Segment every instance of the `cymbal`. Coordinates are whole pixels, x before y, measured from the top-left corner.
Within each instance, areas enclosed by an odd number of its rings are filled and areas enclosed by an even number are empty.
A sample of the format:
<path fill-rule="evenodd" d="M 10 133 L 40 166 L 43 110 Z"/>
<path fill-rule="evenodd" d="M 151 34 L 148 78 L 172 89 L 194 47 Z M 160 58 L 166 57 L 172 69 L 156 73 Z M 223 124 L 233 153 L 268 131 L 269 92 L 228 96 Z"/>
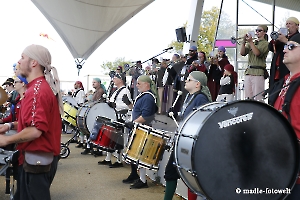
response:
<path fill-rule="evenodd" d="M 8 98 L 7 94 L 4 89 L 0 86 L 0 105 L 4 104 L 7 100 Z"/>

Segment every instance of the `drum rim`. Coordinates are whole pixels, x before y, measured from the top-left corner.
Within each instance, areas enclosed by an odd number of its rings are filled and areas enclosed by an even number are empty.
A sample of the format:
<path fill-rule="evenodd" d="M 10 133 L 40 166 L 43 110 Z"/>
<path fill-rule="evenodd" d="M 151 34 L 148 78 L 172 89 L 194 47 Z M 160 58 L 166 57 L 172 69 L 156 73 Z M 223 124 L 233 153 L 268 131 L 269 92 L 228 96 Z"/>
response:
<path fill-rule="evenodd" d="M 187 182 L 187 177 L 183 175 L 182 171 L 178 168 L 179 165 L 177 152 L 178 144 L 180 136 L 182 130 L 185 126 L 188 120 L 197 112 L 201 109 L 215 104 L 223 103 L 223 105 L 215 109 L 214 112 L 211 112 L 208 114 L 203 122 L 205 123 L 205 121 L 211 117 L 211 115 L 219 110 L 225 106 L 230 106 L 233 104 L 241 102 L 245 102 L 259 104 L 266 106 L 268 109 L 272 109 L 273 111 L 278 113 L 278 117 L 282 119 L 282 123 L 291 130 L 291 132 L 287 131 L 287 132 L 291 138 L 291 143 L 295 148 L 295 155 L 294 155 L 296 166 L 295 165 L 293 174 L 295 175 L 295 179 L 290 181 L 288 188 L 292 189 L 295 185 L 297 181 L 298 177 L 298 175 L 300 172 L 300 141 L 298 141 L 296 134 L 293 128 L 286 118 L 282 115 L 282 113 L 277 110 L 273 107 L 268 104 L 254 100 L 238 100 L 234 101 L 225 103 L 221 102 L 213 102 L 200 106 L 186 117 L 186 119 L 182 122 L 177 130 L 177 134 L 178 134 L 175 140 L 174 149 L 174 153 L 176 169 L 181 178 L 186 186 L 190 185 L 188 181 Z M 203 188 L 197 178 L 194 178 L 197 184 L 201 191 L 203 191 L 203 194 L 198 192 L 199 191 L 194 191 L 196 194 L 210 198 L 210 197 L 207 193 Z M 192 154 L 194 154 L 194 146 L 193 144 L 192 150 Z M 284 198 L 285 196 L 286 198 L 287 194 L 282 194 Z M 202 125 L 198 128 L 198 132 L 200 127 L 201 130 Z M 193 169 L 195 168 L 194 166 Z"/>

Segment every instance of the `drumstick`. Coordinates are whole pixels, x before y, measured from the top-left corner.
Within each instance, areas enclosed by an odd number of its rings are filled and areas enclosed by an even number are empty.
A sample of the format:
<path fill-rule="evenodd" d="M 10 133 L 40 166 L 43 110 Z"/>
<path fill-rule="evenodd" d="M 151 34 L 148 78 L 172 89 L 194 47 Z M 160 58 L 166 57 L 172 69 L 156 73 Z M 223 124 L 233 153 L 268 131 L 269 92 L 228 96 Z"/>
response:
<path fill-rule="evenodd" d="M 172 106 L 174 109 L 174 107 L 176 104 L 180 96 L 181 94 L 182 96 L 182 91 L 178 91 L 177 94 L 178 94 Z"/>
<path fill-rule="evenodd" d="M 169 116 L 172 117 L 172 118 L 174 121 L 178 129 L 178 127 L 179 126 L 174 116 L 174 113 L 173 112 L 169 112 Z"/>

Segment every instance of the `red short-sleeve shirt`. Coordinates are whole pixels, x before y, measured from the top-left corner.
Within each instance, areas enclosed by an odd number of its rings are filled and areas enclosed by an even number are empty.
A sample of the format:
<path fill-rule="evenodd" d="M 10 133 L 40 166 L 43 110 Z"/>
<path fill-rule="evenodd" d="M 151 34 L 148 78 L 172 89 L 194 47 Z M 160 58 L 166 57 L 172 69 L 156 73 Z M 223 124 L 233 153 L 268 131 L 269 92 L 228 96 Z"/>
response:
<path fill-rule="evenodd" d="M 46 77 L 39 77 L 30 82 L 27 86 L 27 90 L 22 101 L 19 115 L 18 126 L 18 132 L 22 131 L 24 128 L 33 126 L 42 132 L 41 136 L 34 140 L 29 142 L 19 143 L 17 149 L 22 152 L 27 151 L 34 151 L 53 152 L 55 156 L 60 154 L 61 130 L 62 126 L 58 103 L 57 99 L 45 78 Z M 19 160 L 21 165 L 23 162 L 22 155 Z"/>

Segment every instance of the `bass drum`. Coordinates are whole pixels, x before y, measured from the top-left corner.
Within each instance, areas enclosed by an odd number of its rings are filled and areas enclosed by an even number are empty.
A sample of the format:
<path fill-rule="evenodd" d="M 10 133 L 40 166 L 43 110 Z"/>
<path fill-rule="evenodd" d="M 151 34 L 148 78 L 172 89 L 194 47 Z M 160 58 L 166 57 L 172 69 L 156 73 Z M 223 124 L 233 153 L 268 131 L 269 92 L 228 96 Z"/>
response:
<path fill-rule="evenodd" d="M 89 102 L 87 103 L 86 103 L 78 110 L 77 115 L 77 126 L 79 130 L 80 131 L 85 134 L 88 135 L 92 132 L 97 115 L 98 116 L 106 117 L 107 118 L 112 119 L 115 121 L 117 120 L 116 111 L 112 108 L 106 103 L 94 102 Z"/>
<path fill-rule="evenodd" d="M 179 126 L 179 133 L 175 143 L 175 161 L 179 174 L 187 186 L 198 195 L 214 200 L 233 199 L 245 200 L 276 199 L 284 199 L 288 194 L 286 189 L 290 189 L 294 186 L 299 169 L 299 149 L 295 132 L 285 117 L 272 107 L 266 104 L 255 101 L 246 100 L 227 103 L 211 103 L 200 107 L 188 116 Z"/>

